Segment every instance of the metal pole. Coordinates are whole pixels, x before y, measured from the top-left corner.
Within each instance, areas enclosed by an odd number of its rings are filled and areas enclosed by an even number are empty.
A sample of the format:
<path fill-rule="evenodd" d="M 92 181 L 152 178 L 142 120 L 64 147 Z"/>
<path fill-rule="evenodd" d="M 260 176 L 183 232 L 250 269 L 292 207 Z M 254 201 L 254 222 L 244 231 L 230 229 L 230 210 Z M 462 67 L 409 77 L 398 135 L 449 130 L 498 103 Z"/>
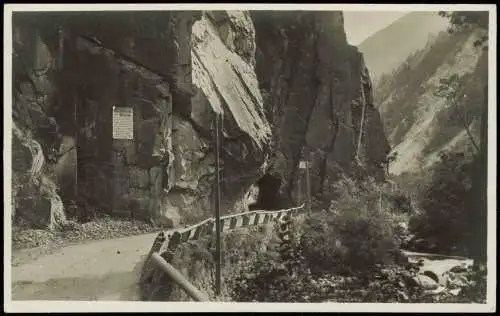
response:
<path fill-rule="evenodd" d="M 153 253 L 151 256 L 152 261 L 164 272 L 176 283 L 192 298 L 197 301 L 204 302 L 208 302 L 209 300 L 207 295 L 199 290 L 192 284 L 176 269 L 171 265 L 162 257 L 157 253 Z"/>
<path fill-rule="evenodd" d="M 221 242 L 220 211 L 220 202 L 221 198 L 220 185 L 220 124 L 219 120 L 220 120 L 219 114 L 216 114 L 215 123 L 216 151 L 216 182 L 215 187 L 216 191 L 215 198 L 216 237 L 216 279 L 215 281 L 216 295 L 220 295 L 221 285 Z"/>

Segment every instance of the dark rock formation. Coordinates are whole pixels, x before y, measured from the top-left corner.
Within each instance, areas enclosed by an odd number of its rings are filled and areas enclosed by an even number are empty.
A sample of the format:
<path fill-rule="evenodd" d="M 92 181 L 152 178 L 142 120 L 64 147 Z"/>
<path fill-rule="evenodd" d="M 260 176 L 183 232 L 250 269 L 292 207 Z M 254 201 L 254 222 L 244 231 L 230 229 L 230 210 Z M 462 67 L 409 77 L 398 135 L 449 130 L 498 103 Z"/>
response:
<path fill-rule="evenodd" d="M 31 135 L 20 130 L 14 122 L 12 137 L 12 216 L 13 223 L 22 227 L 32 227 L 53 230 L 60 228 L 66 223 L 66 217 L 64 211 L 62 202 L 53 179 L 51 170 L 47 168 L 41 145 L 36 141 L 32 139 Z"/>
<path fill-rule="evenodd" d="M 342 173 L 352 175 L 361 171 L 371 175 L 384 174 L 380 165 L 388 150 L 378 113 L 373 107 L 370 78 L 358 50 L 346 43 L 341 12 L 259 12 L 221 11 L 217 12 L 156 11 L 144 12 L 23 13 L 14 15 L 14 91 L 13 118 L 22 133 L 30 132 L 40 145 L 54 182 L 65 205 L 76 201 L 80 209 L 92 213 L 106 212 L 112 214 L 154 220 L 171 227 L 213 215 L 214 151 L 214 122 L 217 114 L 222 117 L 222 185 L 223 209 L 228 212 L 247 207 L 253 185 L 267 173 L 272 183 L 263 179 L 259 184 L 275 188 L 274 182 L 279 184 L 278 194 L 261 190 L 260 203 L 261 208 L 273 208 L 295 203 L 300 160 L 311 157 L 312 192 L 318 197 L 330 198 L 333 183 Z M 123 106 L 133 110 L 133 139 L 116 139 L 113 135 L 113 112 Z"/>
<path fill-rule="evenodd" d="M 332 185 L 342 173 L 351 176 L 362 167 L 369 174 L 383 176 L 383 170 L 381 164 L 389 150 L 378 112 L 373 108 L 372 89 L 368 72 L 364 64 L 362 56 L 355 47 L 348 45 L 343 27 L 343 17 L 341 12 L 288 12 L 254 11 L 252 15 L 256 30 L 257 52 L 257 70 L 260 86 L 265 96 L 266 115 L 271 123 L 273 131 L 274 160 L 269 172 L 280 176 L 282 180 L 281 195 L 289 199 L 297 195 L 300 178 L 305 193 L 304 178 L 298 166 L 300 160 L 311 160 L 311 188 L 314 196 L 325 200 L 331 197 Z M 359 143 L 360 125 L 363 125 L 360 146 Z"/>
<path fill-rule="evenodd" d="M 62 139 L 55 116 L 59 94 L 56 84 L 58 69 L 58 61 L 53 48 L 46 44 L 43 31 L 36 28 L 30 21 L 23 20 L 14 28 L 13 37 L 13 72 L 12 81 L 13 95 L 12 114 L 13 118 L 12 133 L 12 212 L 14 223 L 41 228 L 55 229 L 63 225 L 66 221 L 62 202 L 58 193 L 54 167 L 47 163 L 53 160 L 55 149 L 60 146 Z"/>
<path fill-rule="evenodd" d="M 43 152 L 59 176 L 56 182 L 65 186 L 61 191 L 65 202 L 76 200 L 82 210 L 158 220 L 169 226 L 178 225 L 180 221 L 206 217 L 212 214 L 214 167 L 213 127 L 216 112 L 223 117 L 223 141 L 222 161 L 224 177 L 222 192 L 227 212 L 246 195 L 251 185 L 263 175 L 269 144 L 270 129 L 263 111 L 263 103 L 253 67 L 254 31 L 248 12 L 241 12 L 200 14 L 195 12 L 156 12 L 73 13 L 25 13 L 14 16 L 16 39 L 15 54 L 22 57 L 16 59 L 14 118 L 25 131 L 33 131 L 34 137 L 42 143 Z M 133 109 L 133 139 L 113 139 L 113 115 L 115 106 Z M 77 150 L 65 150 L 76 144 Z"/>

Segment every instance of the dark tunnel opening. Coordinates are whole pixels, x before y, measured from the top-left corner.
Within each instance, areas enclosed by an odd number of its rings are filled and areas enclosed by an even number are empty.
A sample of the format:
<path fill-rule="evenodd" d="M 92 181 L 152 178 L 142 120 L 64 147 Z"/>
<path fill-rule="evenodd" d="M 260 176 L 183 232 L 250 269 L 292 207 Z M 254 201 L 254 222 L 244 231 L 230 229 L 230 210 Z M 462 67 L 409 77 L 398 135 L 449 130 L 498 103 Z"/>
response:
<path fill-rule="evenodd" d="M 284 198 L 280 192 L 281 182 L 281 178 L 274 176 L 270 174 L 265 174 L 257 183 L 259 190 L 258 198 L 256 203 L 249 205 L 249 210 L 276 210 L 286 208 L 291 206 L 289 199 Z"/>

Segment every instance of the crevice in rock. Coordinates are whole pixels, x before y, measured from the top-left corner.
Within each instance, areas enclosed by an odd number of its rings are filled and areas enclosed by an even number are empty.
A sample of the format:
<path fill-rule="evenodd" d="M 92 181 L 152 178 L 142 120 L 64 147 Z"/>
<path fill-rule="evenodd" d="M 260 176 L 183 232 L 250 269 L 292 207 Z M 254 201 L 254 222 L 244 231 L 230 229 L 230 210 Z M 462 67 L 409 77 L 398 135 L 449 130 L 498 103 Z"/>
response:
<path fill-rule="evenodd" d="M 175 185 L 174 186 L 170 188 L 169 193 L 174 193 L 185 194 L 194 196 L 198 195 L 198 191 L 195 189 L 190 188 L 186 187 L 182 187 Z"/>

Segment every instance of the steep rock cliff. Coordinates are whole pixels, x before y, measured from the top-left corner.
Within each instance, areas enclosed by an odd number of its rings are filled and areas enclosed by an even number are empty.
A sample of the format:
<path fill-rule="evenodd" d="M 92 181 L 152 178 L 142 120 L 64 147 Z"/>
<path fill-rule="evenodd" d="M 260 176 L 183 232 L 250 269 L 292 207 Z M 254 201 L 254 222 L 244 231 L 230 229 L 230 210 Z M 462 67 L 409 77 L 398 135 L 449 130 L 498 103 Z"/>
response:
<path fill-rule="evenodd" d="M 197 209 L 203 209 L 205 217 L 213 214 L 213 198 L 211 191 L 214 179 L 214 131 L 215 113 L 222 116 L 221 162 L 223 181 L 221 185 L 224 210 L 230 212 L 234 207 L 235 203 L 243 200 L 251 186 L 263 174 L 267 160 L 269 147 L 270 127 L 264 115 L 263 102 L 252 62 L 254 46 L 253 26 L 247 12 L 224 12 L 207 12 L 193 25 L 191 35 L 192 81 L 195 87 L 195 93 L 191 101 L 191 113 L 177 121 L 179 128 L 174 134 L 174 141 L 177 145 L 179 154 L 175 172 L 177 180 L 174 185 L 173 190 L 179 189 L 185 201 L 185 189 L 191 189 L 192 194 L 204 202 Z M 184 153 L 203 153 L 208 145 L 210 154 L 205 160 L 205 167 L 195 159 L 188 159 Z M 191 141 L 175 140 L 176 135 L 183 139 L 190 138 Z M 201 140 L 205 145 L 197 144 Z M 191 205 L 184 205 L 185 210 Z"/>
<path fill-rule="evenodd" d="M 62 142 L 57 136 L 59 127 L 54 116 L 58 93 L 56 86 L 58 63 L 54 56 L 54 52 L 44 41 L 37 30 L 28 30 L 34 26 L 26 21 L 21 21 L 22 26 L 14 28 L 13 37 L 12 75 L 13 91 L 12 100 L 13 104 L 12 141 L 12 211 L 13 223 L 22 226 L 53 229 L 60 228 L 66 221 L 63 204 L 59 195 L 57 183 L 54 174 L 58 171 L 51 162 L 53 151 L 53 144 Z"/>
<path fill-rule="evenodd" d="M 257 52 L 256 60 L 259 82 L 265 96 L 266 115 L 271 123 L 273 131 L 273 163 L 268 173 L 282 181 L 278 194 L 284 201 L 298 200 L 299 191 L 305 192 L 303 170 L 299 169 L 299 160 L 310 160 L 311 190 L 313 195 L 320 199 L 329 200 L 334 192 L 332 185 L 343 175 L 353 176 L 361 171 L 383 178 L 383 162 L 389 150 L 378 112 L 373 105 L 371 81 L 362 56 L 354 46 L 348 45 L 343 25 L 343 16 L 341 12 L 276 12 L 254 11 L 252 15 L 256 30 Z"/>
<path fill-rule="evenodd" d="M 316 197 L 328 200 L 332 195 L 334 182 L 343 175 L 352 176 L 362 174 L 383 176 L 382 162 L 388 150 L 378 113 L 373 107 L 371 82 L 361 54 L 346 42 L 341 12 L 256 12 L 226 11 L 208 12 L 154 11 L 156 12 L 25 13 L 14 16 L 15 52 L 13 118 L 19 128 L 39 142 L 50 176 L 67 209 L 75 200 L 80 212 L 113 214 L 157 220 L 171 227 L 213 215 L 215 158 L 214 125 L 216 114 L 222 117 L 222 149 L 221 153 L 223 210 L 227 212 L 246 207 L 248 194 L 258 179 L 263 192 L 267 192 L 276 205 L 261 205 L 273 208 L 282 202 L 295 203 L 300 176 L 299 161 L 309 157 L 311 161 L 312 189 Z M 132 139 L 115 138 L 113 132 L 113 112 L 125 106 L 133 111 Z M 279 197 L 270 189 L 277 182 Z"/>
<path fill-rule="evenodd" d="M 79 13 L 61 14 L 20 14 L 14 17 L 16 61 L 13 118 L 26 131 L 32 131 L 35 139 L 39 140 L 45 157 L 52 169 L 59 170 L 53 177 L 67 206 L 75 199 L 81 210 L 156 219 L 168 225 L 212 215 L 213 203 L 214 154 L 213 125 L 216 112 L 223 116 L 222 164 L 225 180 L 222 187 L 226 210 L 230 211 L 236 202 L 243 198 L 252 184 L 262 175 L 267 155 L 270 130 L 263 111 L 263 103 L 253 67 L 255 45 L 253 24 L 246 12 L 212 12 L 205 14 L 197 12 L 156 12 Z M 124 106 L 134 109 L 133 139 L 113 139 L 113 108 Z M 72 151 L 68 144 L 76 144 L 77 149 Z"/>

